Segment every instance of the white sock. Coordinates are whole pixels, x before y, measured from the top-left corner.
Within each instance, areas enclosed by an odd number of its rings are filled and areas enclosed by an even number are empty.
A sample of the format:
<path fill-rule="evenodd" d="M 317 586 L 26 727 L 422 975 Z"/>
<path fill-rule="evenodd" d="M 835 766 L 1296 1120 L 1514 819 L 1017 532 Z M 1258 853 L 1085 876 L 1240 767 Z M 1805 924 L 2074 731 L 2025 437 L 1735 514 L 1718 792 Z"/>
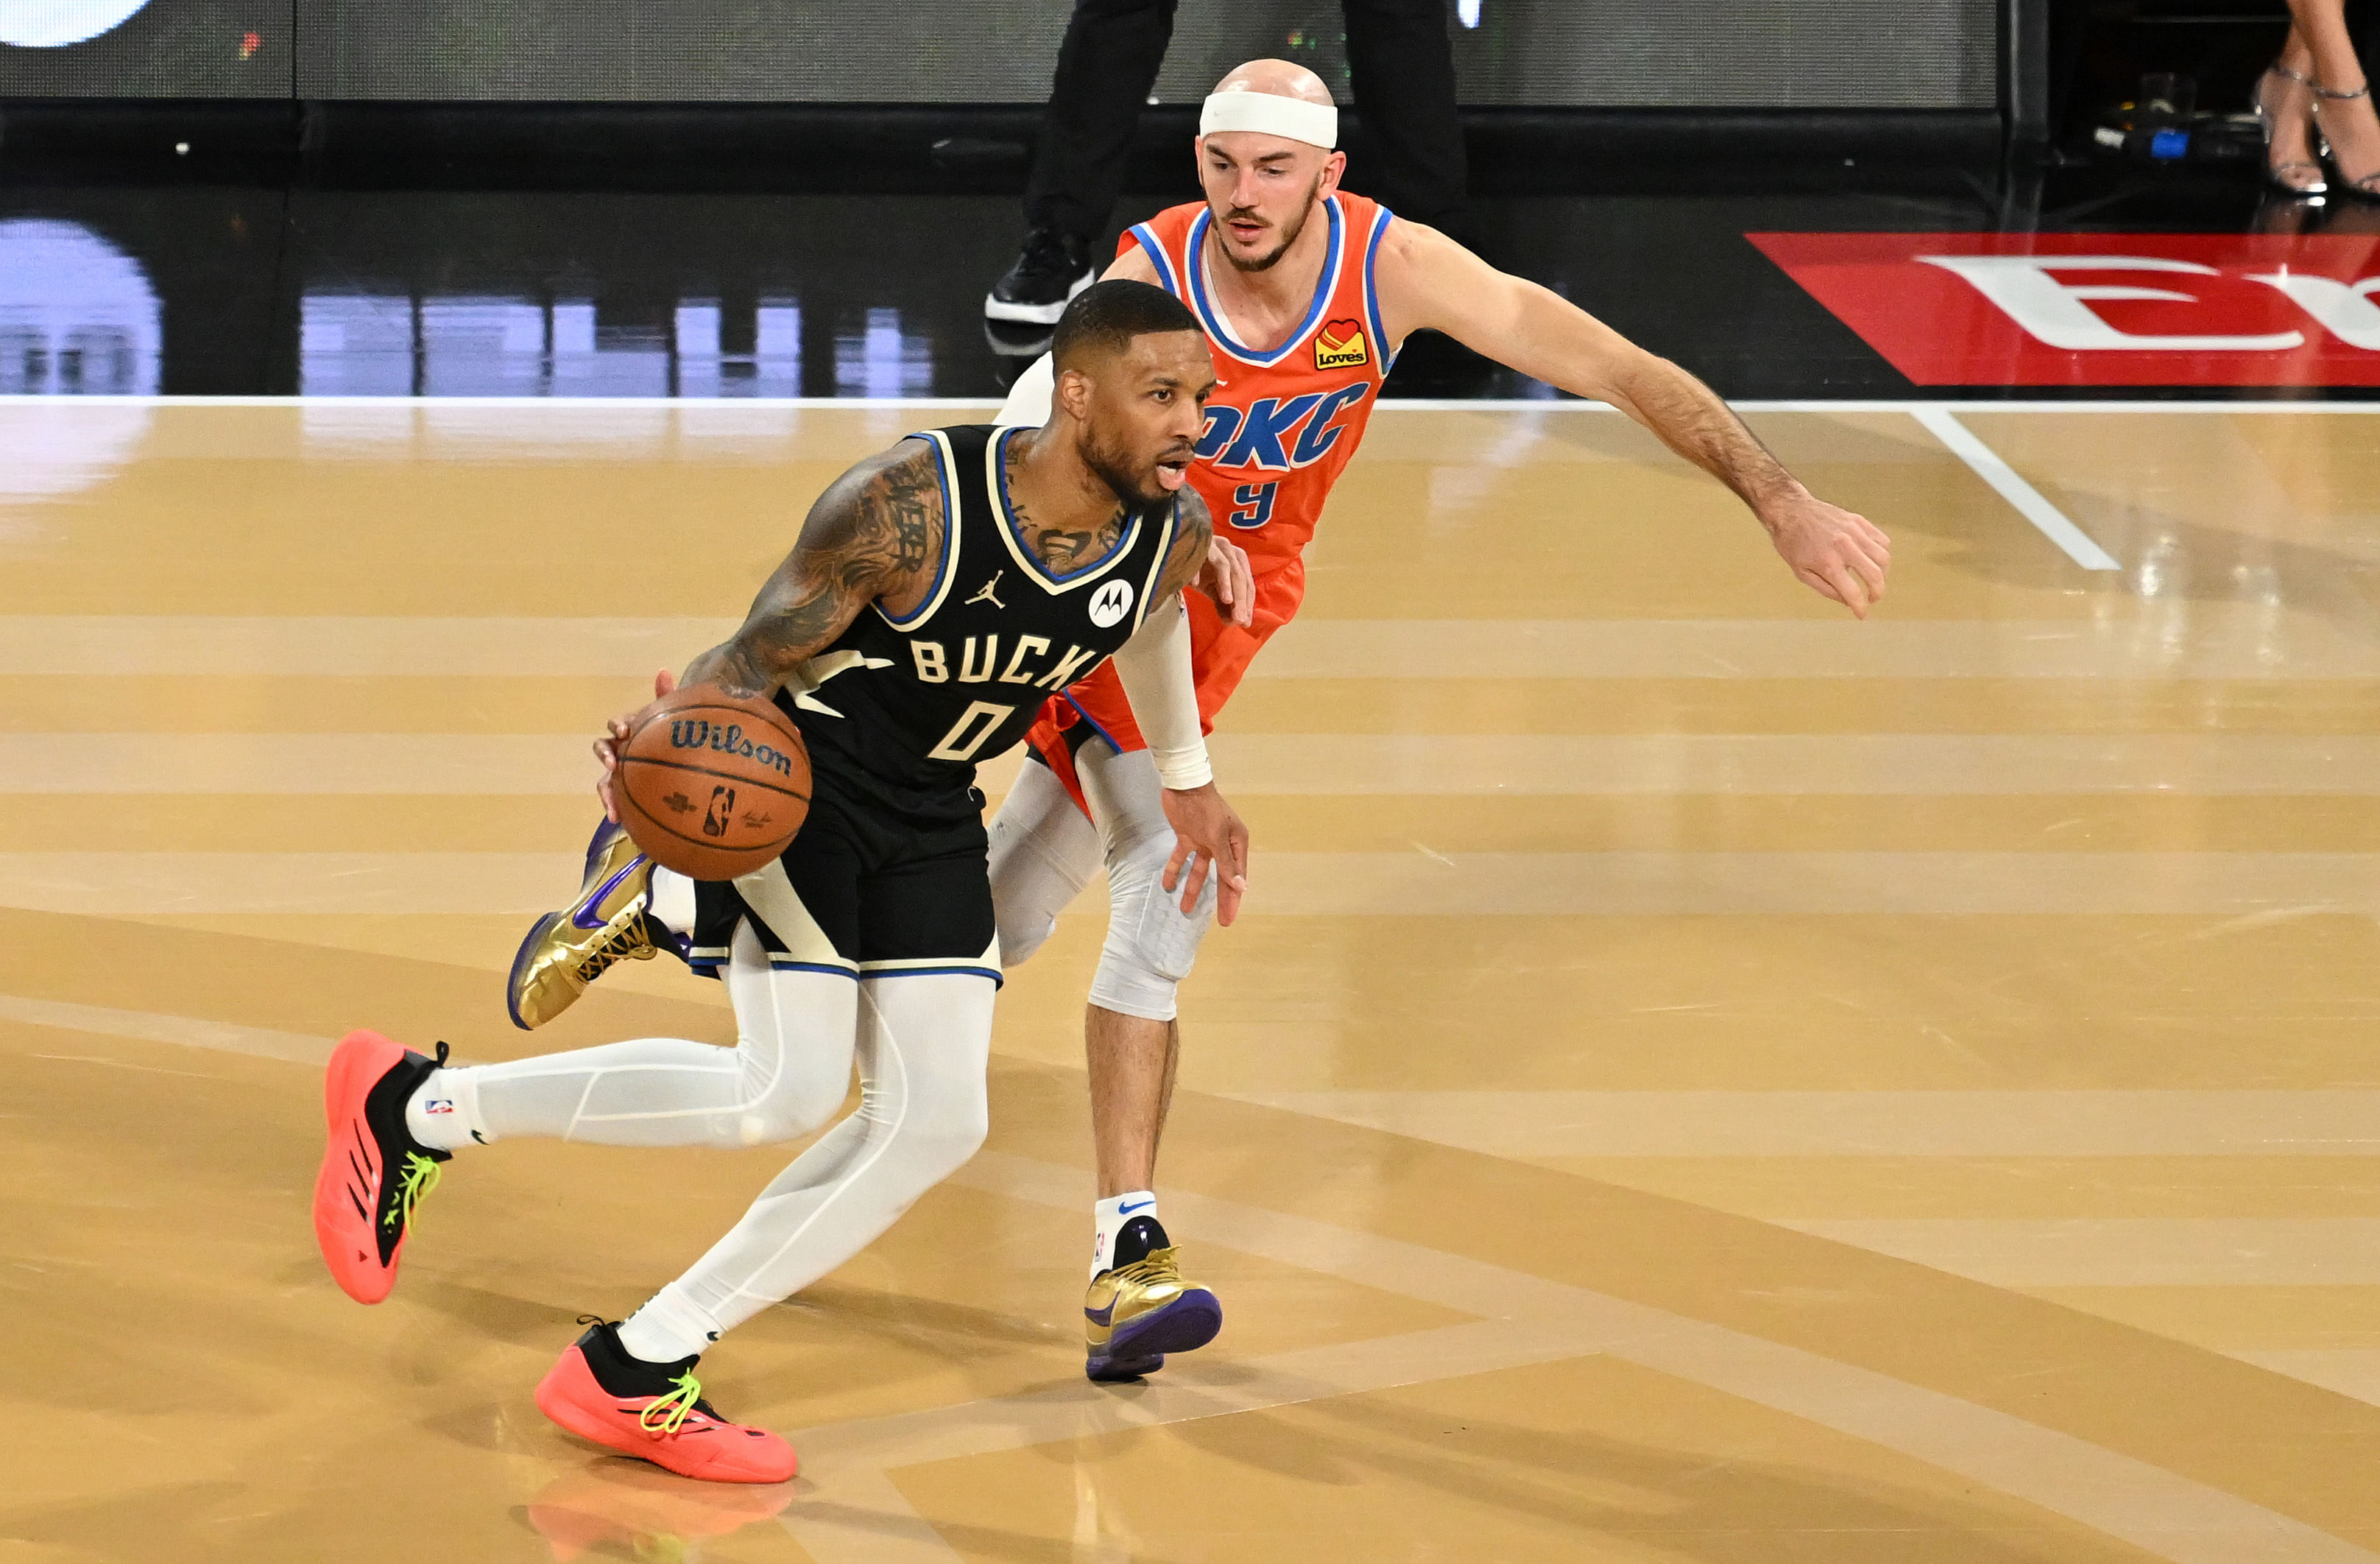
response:
<path fill-rule="evenodd" d="M 1128 1222 L 1138 1216 L 1156 1217 L 1156 1196 L 1149 1191 L 1137 1191 L 1099 1201 L 1094 1205 L 1095 1244 L 1089 1275 L 1094 1278 L 1111 1267 L 1116 1239 Z"/>
<path fill-rule="evenodd" d="M 697 922 L 695 883 L 686 877 L 656 864 L 651 873 L 647 912 L 679 936 L 690 936 Z"/>
<path fill-rule="evenodd" d="M 618 1336 L 627 1353 L 647 1362 L 670 1363 L 700 1355 L 719 1337 L 718 1327 L 707 1314 L 676 1295 L 674 1285 L 662 1289 L 618 1326 Z"/>
<path fill-rule="evenodd" d="M 468 1068 L 444 1068 L 434 1070 L 407 1102 L 406 1110 L 407 1131 L 415 1141 L 432 1149 L 450 1152 L 468 1144 L 489 1142 L 495 1139 L 481 1116 L 475 1071 Z"/>

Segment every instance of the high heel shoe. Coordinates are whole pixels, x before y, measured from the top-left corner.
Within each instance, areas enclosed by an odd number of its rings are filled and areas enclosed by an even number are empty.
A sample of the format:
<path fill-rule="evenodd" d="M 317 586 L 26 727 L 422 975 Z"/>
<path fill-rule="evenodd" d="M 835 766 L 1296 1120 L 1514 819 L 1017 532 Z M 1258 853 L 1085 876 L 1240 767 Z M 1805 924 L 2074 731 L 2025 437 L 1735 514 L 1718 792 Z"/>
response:
<path fill-rule="evenodd" d="M 2344 193 L 2366 201 L 2380 202 L 2380 168 L 2357 177 L 2348 174 L 2325 137 L 2319 137 L 2322 154 L 2330 158 Z M 2370 94 L 2370 82 L 2351 91 L 2340 91 L 2326 87 L 2317 81 L 2311 84 L 2317 99 L 2314 109 L 2318 129 L 2322 103 L 2325 101 L 2341 103 L 2368 98 Z"/>
<path fill-rule="evenodd" d="M 2252 107 L 2262 129 L 2266 149 L 2265 177 L 2268 184 L 2290 196 L 2310 199 L 2325 196 L 2328 189 L 2320 162 L 2308 160 L 2292 160 L 2277 164 L 2271 162 L 2271 149 L 2278 121 L 2265 102 L 2267 79 L 2276 76 L 2304 85 L 2319 94 L 2323 90 L 2319 84 L 2276 61 L 2260 78 L 2252 97 Z M 2293 176 L 2297 170 L 2311 174 L 2312 178 L 2300 183 Z M 2307 113 L 2311 130 L 2316 111 L 2310 102 Z"/>

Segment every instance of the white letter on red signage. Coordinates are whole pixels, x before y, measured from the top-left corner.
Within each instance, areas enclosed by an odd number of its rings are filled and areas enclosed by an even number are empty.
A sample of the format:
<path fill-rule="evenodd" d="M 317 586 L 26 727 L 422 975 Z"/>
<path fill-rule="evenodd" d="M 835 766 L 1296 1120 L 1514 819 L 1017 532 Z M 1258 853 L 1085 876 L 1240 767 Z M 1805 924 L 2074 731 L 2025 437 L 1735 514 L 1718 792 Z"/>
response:
<path fill-rule="evenodd" d="M 2380 287 L 2380 277 L 2363 279 L 2350 285 L 2327 276 L 2283 272 L 2246 276 L 2246 280 L 2270 286 L 2284 293 L 2337 337 L 2359 348 L 2380 349 L 2380 309 L 2372 302 L 2370 293 Z"/>
<path fill-rule="evenodd" d="M 1950 271 L 1962 278 L 2034 337 L 2051 347 L 2071 350 L 2233 351 L 2281 350 L 2303 345 L 2303 335 L 2295 331 L 2252 336 L 2175 336 L 2132 334 L 2117 329 L 2081 301 L 2090 299 L 2198 302 L 2192 294 L 2114 285 L 2068 285 L 2048 275 L 2053 270 L 2152 271 L 2220 276 L 2216 267 L 2160 257 L 2046 255 L 2005 256 L 1917 256 L 1912 259 Z"/>

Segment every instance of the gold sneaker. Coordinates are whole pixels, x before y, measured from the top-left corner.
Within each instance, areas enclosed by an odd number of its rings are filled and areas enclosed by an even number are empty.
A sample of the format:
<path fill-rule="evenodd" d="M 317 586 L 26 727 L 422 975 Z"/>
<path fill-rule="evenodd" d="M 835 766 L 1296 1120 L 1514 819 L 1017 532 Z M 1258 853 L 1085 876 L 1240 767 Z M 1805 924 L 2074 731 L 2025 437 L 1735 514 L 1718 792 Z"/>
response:
<path fill-rule="evenodd" d="M 1166 1353 L 1191 1350 L 1209 1343 L 1220 1331 L 1223 1314 L 1214 1293 L 1184 1279 L 1173 1247 L 1153 1248 L 1141 1260 L 1101 1273 L 1091 1280 L 1086 1301 L 1087 1377 L 1097 1382 L 1137 1378 L 1163 1367 Z"/>
<path fill-rule="evenodd" d="M 646 921 L 652 865 L 620 825 L 607 821 L 599 825 L 589 846 L 581 894 L 569 907 L 539 919 L 516 952 L 508 981 L 507 1006 L 513 1023 L 527 1031 L 543 1025 L 570 1007 L 601 973 L 621 959 L 650 959 L 657 952 Z"/>

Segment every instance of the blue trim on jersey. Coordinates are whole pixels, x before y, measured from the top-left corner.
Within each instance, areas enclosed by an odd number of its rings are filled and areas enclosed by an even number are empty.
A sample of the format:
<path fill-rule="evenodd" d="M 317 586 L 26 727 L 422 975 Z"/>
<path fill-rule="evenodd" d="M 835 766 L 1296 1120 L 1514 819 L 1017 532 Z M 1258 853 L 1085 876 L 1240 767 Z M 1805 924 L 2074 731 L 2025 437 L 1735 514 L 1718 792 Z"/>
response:
<path fill-rule="evenodd" d="M 1325 203 L 1330 221 L 1329 258 L 1304 323 L 1275 351 L 1266 354 L 1243 347 L 1232 338 L 1207 296 L 1204 281 L 1203 243 L 1211 225 L 1211 209 L 1202 210 L 1193 226 L 1184 251 L 1191 289 L 1191 301 L 1211 340 L 1233 357 L 1257 367 L 1269 368 L 1281 363 L 1307 338 L 1323 319 L 1339 281 L 1343 259 L 1345 235 L 1340 204 L 1334 195 Z"/>
<path fill-rule="evenodd" d="M 1098 559 L 1063 575 L 1051 575 L 1038 561 L 1014 518 L 1009 493 L 1005 459 L 1006 445 L 1018 434 L 1029 432 L 1021 425 L 1002 431 L 995 436 L 997 446 L 991 465 L 998 477 L 998 497 L 1002 519 L 1018 544 L 1021 555 L 1044 580 L 1053 586 L 1060 586 L 1107 568 L 1136 543 L 1139 533 L 1139 518 L 1135 515 L 1135 523 Z"/>
<path fill-rule="evenodd" d="M 864 981 L 875 981 L 911 976 L 934 975 L 972 975 L 990 978 L 997 987 L 1004 984 L 1004 973 L 998 970 L 971 964 L 955 964 L 947 966 L 902 968 L 880 971 L 864 971 L 856 975 Z"/>
<path fill-rule="evenodd" d="M 1078 715 L 1086 724 L 1119 755 L 1126 752 L 1123 748 L 1106 728 L 1074 698 L 1069 690 L 1062 690 L 1060 695 Z"/>
<path fill-rule="evenodd" d="M 1382 323 L 1376 280 L 1377 254 L 1393 214 L 1384 205 L 1378 207 L 1366 253 L 1364 281 L 1367 317 L 1372 335 L 1371 343 L 1380 373 L 1385 377 L 1394 357 Z"/>
<path fill-rule="evenodd" d="M 1183 290 L 1161 243 L 1148 224 L 1135 225 L 1130 231 L 1148 255 L 1159 276 L 1160 284 L 1165 290 L 1178 298 L 1182 297 Z"/>
<path fill-rule="evenodd" d="M 851 968 L 845 966 L 809 962 L 780 958 L 771 953 L 769 962 L 772 970 L 807 971 L 856 978 L 858 974 Z"/>
<path fill-rule="evenodd" d="M 921 439 L 931 452 L 941 494 L 946 536 L 935 580 L 917 612 L 906 618 L 897 618 L 877 607 L 888 624 L 897 630 L 912 629 L 928 618 L 940 605 L 944 587 L 953 565 L 956 550 L 951 544 L 957 532 L 957 513 L 953 501 L 950 479 L 943 460 L 941 442 L 921 432 L 904 437 Z"/>

